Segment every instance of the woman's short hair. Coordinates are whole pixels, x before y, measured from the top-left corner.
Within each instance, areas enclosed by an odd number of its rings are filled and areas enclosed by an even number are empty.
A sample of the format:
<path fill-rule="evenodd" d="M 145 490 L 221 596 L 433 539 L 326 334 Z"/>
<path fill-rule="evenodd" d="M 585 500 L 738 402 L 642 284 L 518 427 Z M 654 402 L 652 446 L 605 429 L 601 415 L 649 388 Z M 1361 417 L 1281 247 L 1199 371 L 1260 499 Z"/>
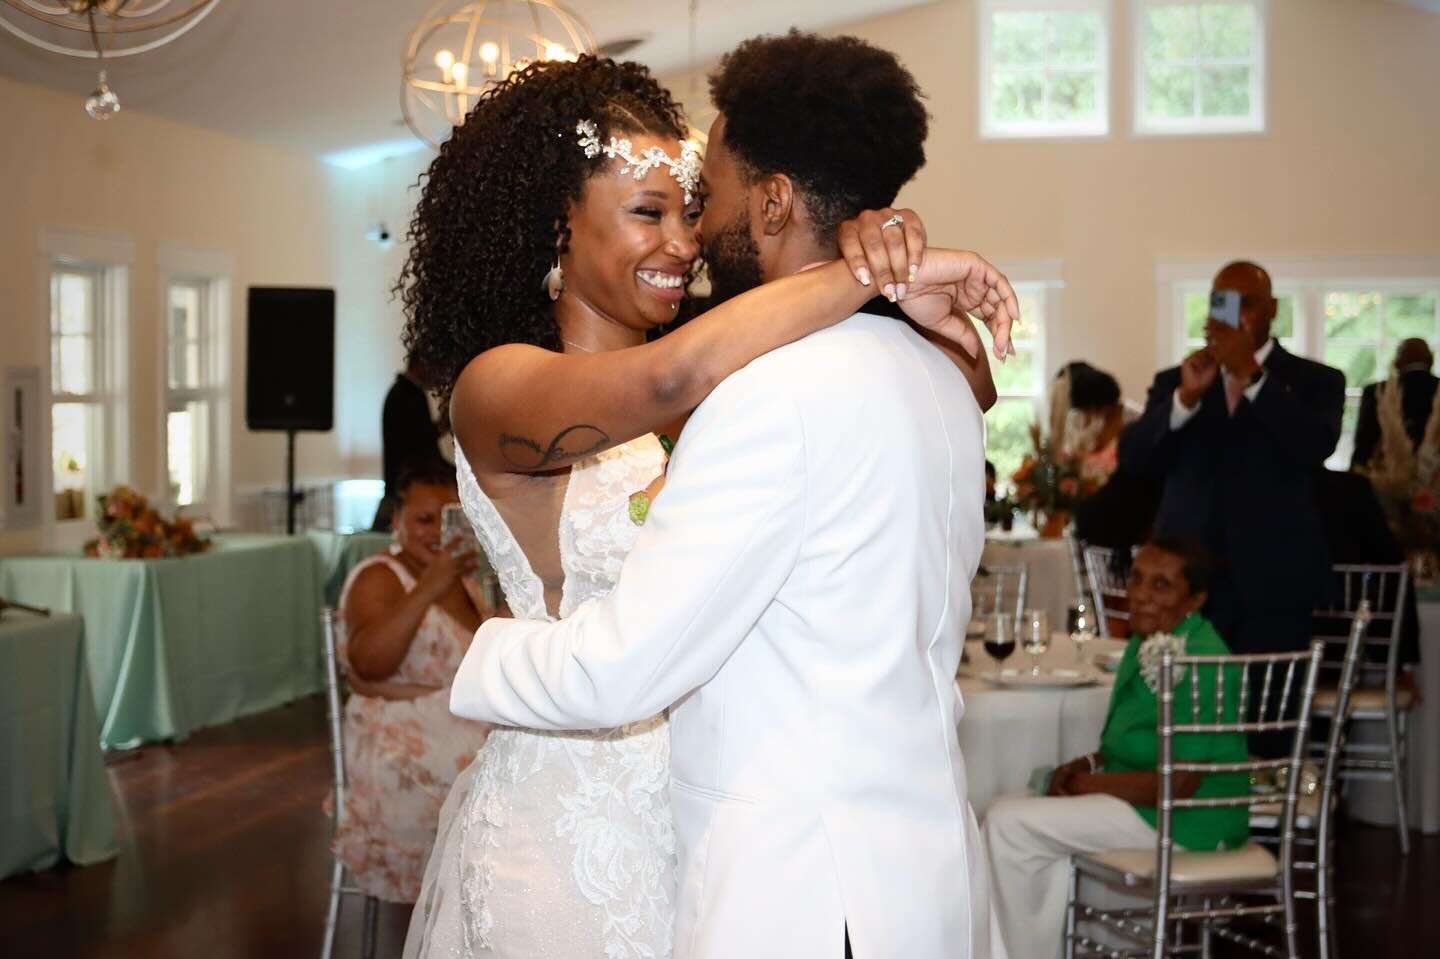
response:
<path fill-rule="evenodd" d="M 399 472 L 396 485 L 396 496 L 403 502 L 408 490 L 414 485 L 425 485 L 449 488 L 455 488 L 457 484 L 455 466 L 437 456 L 432 459 L 428 459 L 404 466 Z"/>
<path fill-rule="evenodd" d="M 1213 562 L 1207 549 L 1195 540 L 1181 537 L 1157 536 L 1148 541 L 1145 545 L 1156 550 L 1181 559 L 1182 574 L 1185 578 L 1191 594 L 1205 593 L 1209 591 L 1213 573 Z"/>

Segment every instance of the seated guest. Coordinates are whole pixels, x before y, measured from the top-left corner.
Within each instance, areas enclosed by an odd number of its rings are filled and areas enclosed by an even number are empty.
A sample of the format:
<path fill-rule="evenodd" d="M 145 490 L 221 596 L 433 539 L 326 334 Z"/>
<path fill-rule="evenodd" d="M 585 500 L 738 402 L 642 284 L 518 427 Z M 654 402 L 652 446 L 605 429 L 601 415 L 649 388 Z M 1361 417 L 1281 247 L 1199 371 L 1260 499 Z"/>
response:
<path fill-rule="evenodd" d="M 349 792 L 335 841 L 335 852 L 348 864 L 363 892 L 389 901 L 413 903 L 419 892 L 424 862 L 434 842 L 441 807 L 459 773 L 467 767 L 486 737 L 488 727 L 450 715 L 449 685 L 487 608 L 471 575 L 479 559 L 473 548 L 453 552 L 441 540 L 442 507 L 458 500 L 453 469 L 440 462 L 408 471 L 399 481 L 394 522 L 394 542 L 388 550 L 359 564 L 348 576 L 340 602 L 338 650 L 352 690 L 343 717 Z"/>
<path fill-rule="evenodd" d="M 1405 339 L 1398 347 L 1393 362 L 1394 374 L 1393 381 L 1399 389 L 1399 419 L 1411 449 L 1419 446 L 1431 417 L 1440 380 L 1431 371 L 1434 359 L 1430 346 L 1422 338 Z M 1379 399 L 1389 387 L 1389 383 L 1368 384 L 1363 390 L 1356 429 L 1351 469 L 1370 465 L 1384 448 Z"/>
<path fill-rule="evenodd" d="M 1157 700 L 1161 643 L 1156 633 L 1178 637 L 1182 653 L 1193 655 L 1226 655 L 1229 648 L 1199 611 L 1205 602 L 1210 563 L 1200 547 L 1185 541 L 1153 540 L 1138 551 L 1130 570 L 1129 589 L 1132 636 L 1118 670 L 1098 751 L 1070 761 L 1053 771 L 1045 797 L 999 797 L 986 811 L 983 828 L 990 858 L 993 902 L 1011 956 L 1032 959 L 1060 955 L 1067 896 L 1068 862 L 1072 854 L 1115 848 L 1145 848 L 1157 845 L 1158 749 Z M 1237 848 L 1249 839 L 1246 808 L 1178 809 L 1172 818 L 1175 846 L 1192 851 Z M 1175 739 L 1175 758 L 1206 761 L 1243 761 L 1248 757 L 1244 734 L 1184 735 Z M 1246 774 L 1175 774 L 1176 797 L 1242 795 L 1249 786 Z M 1214 716 L 1206 707 L 1216 696 L 1215 669 L 1200 671 L 1201 720 Z M 1176 687 L 1176 717 L 1189 721 L 1192 675 L 1186 675 Z M 1225 676 L 1228 689 L 1239 689 L 1239 670 Z M 1225 716 L 1233 722 L 1237 708 L 1227 693 Z"/>

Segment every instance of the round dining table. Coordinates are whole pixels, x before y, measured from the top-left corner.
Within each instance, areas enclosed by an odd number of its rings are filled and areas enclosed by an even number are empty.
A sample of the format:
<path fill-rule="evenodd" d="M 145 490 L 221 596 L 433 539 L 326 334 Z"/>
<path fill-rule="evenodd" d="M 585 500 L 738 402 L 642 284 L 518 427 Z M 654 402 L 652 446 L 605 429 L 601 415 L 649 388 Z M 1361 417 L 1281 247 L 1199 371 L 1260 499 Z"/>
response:
<path fill-rule="evenodd" d="M 1098 748 L 1114 676 L 1092 664 L 1099 658 L 1115 657 L 1126 648 L 1124 640 L 1094 639 L 1084 645 L 1081 658 L 1068 634 L 1054 634 L 1049 649 L 1038 661 L 1043 672 L 1067 671 L 1065 680 L 1085 683 L 1071 686 L 998 685 L 992 674 L 1001 669 L 1021 673 L 1028 672 L 1033 661 L 1020 647 L 1001 665 L 989 656 L 979 640 L 966 641 L 966 657 L 955 681 L 963 702 L 957 733 L 967 772 L 969 800 L 978 816 L 999 795 L 1025 792 L 1033 772 L 1039 767 L 1052 767 Z M 1079 672 L 1079 677 L 1069 677 L 1068 672 Z"/>

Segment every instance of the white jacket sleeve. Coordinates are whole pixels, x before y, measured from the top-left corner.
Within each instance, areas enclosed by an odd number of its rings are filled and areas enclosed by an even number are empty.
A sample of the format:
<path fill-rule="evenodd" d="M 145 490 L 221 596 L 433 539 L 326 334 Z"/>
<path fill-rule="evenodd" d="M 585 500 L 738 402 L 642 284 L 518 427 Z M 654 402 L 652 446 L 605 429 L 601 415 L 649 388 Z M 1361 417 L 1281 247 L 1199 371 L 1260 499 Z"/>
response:
<path fill-rule="evenodd" d="M 670 465 L 668 478 L 611 594 L 558 623 L 493 619 L 482 624 L 455 678 L 451 696 L 451 711 L 461 717 L 535 729 L 609 728 L 655 715 L 713 677 L 766 610 L 795 565 L 804 529 L 806 473 L 802 420 L 784 384 L 756 369 L 767 365 L 764 358 L 726 379 L 692 417 Z"/>

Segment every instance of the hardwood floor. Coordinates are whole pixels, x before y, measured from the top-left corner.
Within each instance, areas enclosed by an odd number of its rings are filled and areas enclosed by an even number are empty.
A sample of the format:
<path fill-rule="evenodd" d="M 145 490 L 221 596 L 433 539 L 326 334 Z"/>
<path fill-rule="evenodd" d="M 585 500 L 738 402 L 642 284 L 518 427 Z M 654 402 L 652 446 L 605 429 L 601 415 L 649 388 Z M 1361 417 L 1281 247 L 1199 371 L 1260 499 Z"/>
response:
<path fill-rule="evenodd" d="M 200 733 L 180 745 L 151 747 L 119 758 L 108 767 L 122 853 L 115 861 L 82 868 L 62 868 L 0 882 L 0 956 L 101 959 L 278 959 L 319 955 L 328 888 L 330 823 L 320 807 L 329 790 L 323 699 L 316 698 Z M 1342 950 L 1348 956 L 1369 959 L 1440 955 L 1435 909 L 1440 900 L 1440 837 L 1414 837 L 1410 857 L 1401 858 L 1393 831 L 1344 823 L 1339 856 Z M 408 907 L 386 906 L 381 909 L 377 957 L 399 956 L 408 920 Z M 336 957 L 359 956 L 361 904 L 351 899 L 342 913 Z"/>

